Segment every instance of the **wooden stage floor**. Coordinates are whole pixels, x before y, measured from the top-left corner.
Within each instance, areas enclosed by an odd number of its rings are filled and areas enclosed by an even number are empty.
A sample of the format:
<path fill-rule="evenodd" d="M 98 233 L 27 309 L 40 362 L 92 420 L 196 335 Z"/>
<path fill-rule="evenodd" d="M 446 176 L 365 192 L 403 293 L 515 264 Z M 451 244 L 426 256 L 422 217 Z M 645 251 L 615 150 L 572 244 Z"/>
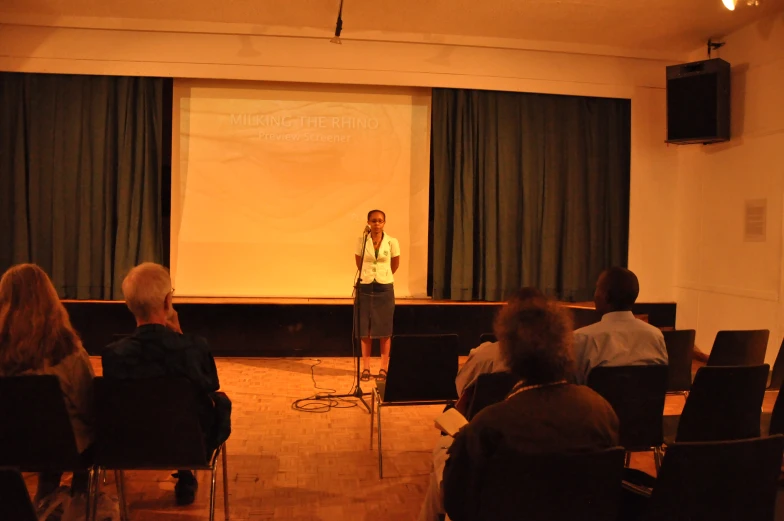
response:
<path fill-rule="evenodd" d="M 324 521 L 353 520 L 392 521 L 416 519 L 424 496 L 431 464 L 431 451 L 439 434 L 433 426 L 433 419 L 442 410 L 441 406 L 387 408 L 383 417 L 385 479 L 379 481 L 376 450 L 369 451 L 369 415 L 363 407 L 333 409 L 325 413 L 306 413 L 292 410 L 292 401 L 315 393 L 311 370 L 317 359 L 217 358 L 222 388 L 233 399 L 233 432 L 228 444 L 231 519 L 235 521 L 259 521 L 275 519 Z M 126 477 L 131 521 L 184 521 L 208 519 L 209 477 L 204 471 L 198 474 L 200 485 L 195 503 L 187 507 L 175 507 L 173 493 L 174 481 L 167 472 L 129 472 Z M 321 388 L 331 388 L 346 394 L 352 385 L 353 358 L 325 358 L 312 369 L 316 384 Z M 633 456 L 633 466 L 652 472 L 654 463 L 649 453 Z M 683 405 L 683 397 L 668 397 L 666 414 L 678 414 Z M 223 520 L 222 480 L 219 476 L 217 488 L 216 520 Z M 776 395 L 767 392 L 764 409 L 770 412 Z M 115 495 L 114 480 L 111 475 L 103 490 Z M 100 358 L 92 357 L 96 375 L 101 375 Z M 32 492 L 33 476 L 26 476 Z M 378 362 L 375 358 L 372 370 L 377 371 Z M 371 388 L 363 382 L 363 390 Z"/>

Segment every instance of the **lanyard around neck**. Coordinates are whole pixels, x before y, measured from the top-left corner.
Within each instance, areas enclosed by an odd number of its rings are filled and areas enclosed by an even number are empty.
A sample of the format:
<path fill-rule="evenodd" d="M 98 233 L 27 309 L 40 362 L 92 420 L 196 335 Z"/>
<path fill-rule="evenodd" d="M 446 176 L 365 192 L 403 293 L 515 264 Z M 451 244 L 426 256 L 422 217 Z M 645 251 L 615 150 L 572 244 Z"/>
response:
<path fill-rule="evenodd" d="M 506 401 L 516 395 L 529 390 L 547 387 L 566 384 L 568 382 L 564 379 L 559 381 L 544 384 L 530 385 L 526 386 L 521 384 L 524 382 L 520 382 L 513 388 L 511 393 L 507 396 Z"/>

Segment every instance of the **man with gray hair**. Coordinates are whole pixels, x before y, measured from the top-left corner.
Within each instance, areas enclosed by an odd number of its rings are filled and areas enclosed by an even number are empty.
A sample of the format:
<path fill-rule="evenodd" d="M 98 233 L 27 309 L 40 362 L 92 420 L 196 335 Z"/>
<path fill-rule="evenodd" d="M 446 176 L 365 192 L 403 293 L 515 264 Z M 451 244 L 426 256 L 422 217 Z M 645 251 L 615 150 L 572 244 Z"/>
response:
<path fill-rule="evenodd" d="M 122 283 L 122 290 L 128 307 L 135 316 L 137 327 L 133 334 L 109 345 L 102 353 L 103 376 L 107 378 L 138 379 L 165 377 L 184 377 L 193 383 L 200 401 L 199 418 L 207 450 L 209 455 L 227 439 L 230 433 L 231 402 L 225 394 L 218 392 L 220 386 L 215 363 L 205 339 L 197 336 L 183 334 L 177 314 L 172 305 L 173 290 L 168 269 L 158 264 L 148 262 L 132 268 Z M 175 489 L 176 502 L 180 505 L 190 504 L 194 501 L 197 482 L 192 472 L 180 469 L 175 475 L 178 479 Z"/>

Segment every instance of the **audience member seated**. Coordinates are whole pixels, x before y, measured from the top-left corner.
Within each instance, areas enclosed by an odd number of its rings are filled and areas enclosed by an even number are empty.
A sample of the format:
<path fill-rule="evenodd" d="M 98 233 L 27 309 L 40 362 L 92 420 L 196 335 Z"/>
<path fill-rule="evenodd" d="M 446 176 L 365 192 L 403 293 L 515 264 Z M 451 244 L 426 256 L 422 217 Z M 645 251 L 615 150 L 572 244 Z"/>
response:
<path fill-rule="evenodd" d="M 480 374 L 509 371 L 498 342 L 485 342 L 470 351 L 468 358 L 459 371 L 455 381 L 458 398 L 456 407 L 464 416 L 470 403 L 470 396 L 474 385 Z M 419 521 L 438 521 L 444 514 L 443 503 L 440 492 L 444 466 L 447 458 L 447 452 L 453 440 L 451 436 L 443 435 L 436 443 L 433 453 L 433 460 L 428 488 L 419 516 Z M 520 289 L 508 302 L 527 302 L 537 299 L 544 300 L 544 296 L 538 289 L 528 287 Z"/>
<path fill-rule="evenodd" d="M 505 361 L 501 354 L 499 343 L 497 342 L 486 342 L 471 350 L 465 364 L 461 367 L 455 380 L 458 396 L 462 398 L 467 390 L 474 384 L 480 374 L 509 371 Z M 512 298 L 521 301 L 538 298 L 544 298 L 544 296 L 538 289 L 530 287 L 526 287 L 519 290 Z"/>
<path fill-rule="evenodd" d="M 567 381 L 572 373 L 572 323 L 567 313 L 554 302 L 541 298 L 527 301 L 513 300 L 497 315 L 495 329 L 502 355 L 511 372 L 519 376 L 521 381 L 504 401 L 487 407 L 476 415 L 456 436 L 450 448 L 443 476 L 443 493 L 445 509 L 452 521 L 477 519 L 480 506 L 478 500 L 477 472 L 485 465 L 489 456 L 497 451 L 510 450 L 525 454 L 582 452 L 606 449 L 618 445 L 618 420 L 611 406 L 601 397 L 589 388 L 572 384 Z M 524 513 L 510 513 L 509 517 L 525 518 Z M 510 483 L 509 493 L 514 493 L 514 483 Z"/>
<path fill-rule="evenodd" d="M 88 355 L 71 325 L 68 314 L 47 274 L 36 264 L 19 264 L 8 269 L 0 280 L 0 376 L 41 375 L 55 375 L 58 379 L 70 420 L 78 450 L 84 456 L 86 468 L 90 463 L 93 438 L 93 383 L 94 373 Z M 68 496 L 65 488 L 60 488 L 62 473 L 42 473 L 38 475 L 38 483 L 34 501 L 37 511 L 43 516 L 55 507 L 55 503 L 66 504 L 62 519 L 83 519 L 88 485 L 88 472 L 74 472 L 70 494 L 72 500 L 65 500 Z M 105 503 L 109 499 L 103 495 L 98 499 L 99 519 L 104 519 L 103 512 L 111 516 L 112 506 Z"/>
<path fill-rule="evenodd" d="M 652 365 L 669 363 L 663 333 L 657 328 L 635 318 L 631 310 L 639 293 L 639 284 L 636 275 L 627 269 L 619 267 L 614 267 L 604 271 L 597 280 L 594 298 L 596 309 L 601 315 L 601 321 L 574 331 L 575 382 L 584 385 L 592 369 L 601 366 Z"/>
<path fill-rule="evenodd" d="M 168 270 L 159 264 L 144 263 L 131 270 L 123 281 L 122 288 L 126 303 L 136 319 L 137 327 L 132 335 L 110 344 L 102 354 L 103 375 L 107 378 L 140 379 L 163 377 L 184 377 L 191 381 L 200 392 L 201 402 L 200 421 L 208 455 L 226 440 L 230 433 L 231 402 L 225 394 L 217 392 L 220 386 L 216 367 L 206 340 L 197 336 L 184 334 L 181 329 L 177 314 L 172 305 L 173 290 Z M 178 505 L 186 505 L 193 502 L 198 484 L 192 471 L 180 470 L 176 474 L 175 498 Z"/>

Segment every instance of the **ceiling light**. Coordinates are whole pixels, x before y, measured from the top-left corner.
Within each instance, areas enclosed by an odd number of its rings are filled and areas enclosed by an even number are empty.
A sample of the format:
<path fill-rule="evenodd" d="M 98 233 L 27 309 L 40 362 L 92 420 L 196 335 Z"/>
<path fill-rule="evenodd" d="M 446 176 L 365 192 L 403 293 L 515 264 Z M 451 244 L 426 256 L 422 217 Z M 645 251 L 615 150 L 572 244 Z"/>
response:
<path fill-rule="evenodd" d="M 730 11 L 734 11 L 736 7 L 740 0 L 722 0 L 723 5 Z M 761 4 L 762 0 L 745 0 L 745 4 L 748 6 L 758 7 Z"/>

